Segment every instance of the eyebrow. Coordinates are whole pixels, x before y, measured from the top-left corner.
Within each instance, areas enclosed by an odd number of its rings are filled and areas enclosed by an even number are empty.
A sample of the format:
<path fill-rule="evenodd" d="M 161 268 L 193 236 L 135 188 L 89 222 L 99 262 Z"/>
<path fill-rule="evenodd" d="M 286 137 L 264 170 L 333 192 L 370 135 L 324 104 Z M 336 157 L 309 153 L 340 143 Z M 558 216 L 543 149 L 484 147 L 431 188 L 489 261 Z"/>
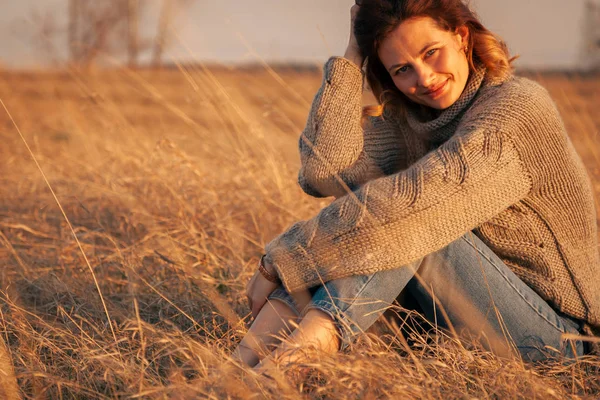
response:
<path fill-rule="evenodd" d="M 441 42 L 435 41 L 427 43 L 420 51 L 419 50 L 418 56 L 422 55 L 428 48 Z M 396 64 L 391 66 L 388 70 L 390 72 L 394 69 L 398 67 L 404 66 L 407 63 L 399 63 L 401 64 Z"/>

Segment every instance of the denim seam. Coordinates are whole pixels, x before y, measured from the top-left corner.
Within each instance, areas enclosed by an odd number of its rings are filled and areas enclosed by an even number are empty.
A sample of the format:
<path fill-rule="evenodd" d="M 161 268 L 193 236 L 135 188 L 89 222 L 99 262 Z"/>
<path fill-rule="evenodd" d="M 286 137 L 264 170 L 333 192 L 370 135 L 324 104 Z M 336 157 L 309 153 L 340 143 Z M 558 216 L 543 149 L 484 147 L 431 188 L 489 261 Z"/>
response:
<path fill-rule="evenodd" d="M 298 312 L 297 307 L 296 305 L 286 299 L 283 298 L 278 296 L 272 296 L 274 297 L 270 297 L 266 300 L 269 302 L 275 301 L 279 301 L 286 305 L 295 313 L 297 317 L 301 317 L 300 312 Z"/>
<path fill-rule="evenodd" d="M 316 308 L 330 315 L 334 319 L 341 319 L 343 312 L 339 311 L 339 308 L 334 306 L 333 309 L 329 306 L 333 304 L 323 300 L 319 300 L 314 302 L 309 303 L 305 309 L 305 312 L 311 309 Z"/>
<path fill-rule="evenodd" d="M 360 296 L 364 290 L 367 285 L 375 276 L 375 274 L 371 274 L 368 279 L 362 285 L 359 291 L 354 295 L 352 297 L 351 303 L 343 302 L 347 304 L 345 308 L 344 309 L 340 308 L 337 304 L 335 304 L 333 296 L 332 297 L 328 289 L 326 291 L 329 299 L 331 304 L 332 304 L 339 310 L 343 313 L 345 313 L 350 307 L 354 305 L 356 301 Z M 311 304 L 315 304 L 312 302 L 307 305 L 307 307 Z M 305 313 L 303 309 L 303 314 Z"/>
<path fill-rule="evenodd" d="M 483 257 L 503 276 L 506 281 L 533 310 L 537 314 L 551 325 L 557 329 L 562 333 L 565 333 L 565 329 L 561 328 L 551 321 L 536 308 L 526 297 L 510 280 L 504 273 L 501 268 L 496 265 L 492 259 L 491 259 L 484 253 L 473 243 L 464 236 L 460 238 L 462 238 L 466 242 L 472 247 Z"/>
<path fill-rule="evenodd" d="M 325 300 L 318 300 L 313 302 L 312 302 L 307 305 L 306 309 L 314 308 L 316 305 L 320 309 L 329 313 L 333 315 L 339 316 L 340 320 L 342 318 L 345 313 L 345 311 L 343 311 L 338 307 L 331 302 L 329 302 Z"/>
<path fill-rule="evenodd" d="M 360 289 L 356 294 L 352 296 L 352 300 L 351 303 L 344 302 L 348 305 L 342 310 L 340 309 L 344 313 L 351 307 L 356 303 L 357 299 L 359 299 L 365 288 L 375 276 L 375 274 L 371 274 L 371 275 L 362 285 Z M 333 299 L 331 299 L 332 301 L 333 303 Z"/>

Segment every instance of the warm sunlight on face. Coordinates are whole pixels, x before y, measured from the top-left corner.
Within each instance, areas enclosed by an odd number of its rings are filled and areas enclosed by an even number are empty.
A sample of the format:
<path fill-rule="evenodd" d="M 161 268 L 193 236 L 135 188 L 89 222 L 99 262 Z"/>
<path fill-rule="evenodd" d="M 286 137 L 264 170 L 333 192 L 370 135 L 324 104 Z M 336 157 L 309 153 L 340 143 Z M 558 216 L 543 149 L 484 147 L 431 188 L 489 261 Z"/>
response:
<path fill-rule="evenodd" d="M 468 31 L 466 27 L 459 28 L 456 33 L 441 30 L 430 17 L 420 17 L 404 21 L 382 41 L 378 51 L 379 58 L 389 73 L 398 89 L 414 102 L 437 109 L 444 109 L 450 107 L 460 96 L 465 87 L 469 74 L 469 67 L 464 48 L 467 42 Z"/>

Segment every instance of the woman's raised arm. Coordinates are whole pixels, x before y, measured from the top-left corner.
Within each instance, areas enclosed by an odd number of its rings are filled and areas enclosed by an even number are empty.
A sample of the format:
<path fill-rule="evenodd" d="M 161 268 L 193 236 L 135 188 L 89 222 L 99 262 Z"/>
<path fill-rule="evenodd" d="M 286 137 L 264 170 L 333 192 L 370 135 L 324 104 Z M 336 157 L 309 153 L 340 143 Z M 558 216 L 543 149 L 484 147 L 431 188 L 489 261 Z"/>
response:
<path fill-rule="evenodd" d="M 353 21 L 359 6 L 354 5 L 351 10 L 352 20 L 350 38 L 344 57 L 333 57 L 325 64 L 322 84 L 315 97 L 309 114 L 306 126 L 299 140 L 299 146 L 302 165 L 298 177 L 299 184 L 305 192 L 315 197 L 340 196 L 371 180 L 402 167 L 404 140 L 400 135 L 398 127 L 382 118 L 371 118 L 362 125 L 362 105 L 363 75 L 361 69 L 362 61 L 353 32 Z"/>

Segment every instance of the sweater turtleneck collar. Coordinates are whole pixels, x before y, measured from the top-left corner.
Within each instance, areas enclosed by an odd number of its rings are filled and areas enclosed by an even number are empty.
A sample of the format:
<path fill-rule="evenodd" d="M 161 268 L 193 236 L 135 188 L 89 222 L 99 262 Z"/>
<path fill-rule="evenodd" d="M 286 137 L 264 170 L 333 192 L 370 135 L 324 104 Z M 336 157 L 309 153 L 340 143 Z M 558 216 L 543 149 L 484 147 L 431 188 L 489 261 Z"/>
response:
<path fill-rule="evenodd" d="M 484 79 L 486 70 L 484 66 L 480 65 L 475 71 L 470 74 L 464 90 L 458 100 L 449 107 L 443 110 L 431 119 L 423 120 L 418 109 L 412 107 L 407 110 L 406 119 L 409 126 L 416 133 L 429 141 L 435 142 L 444 141 L 453 135 L 458 123 L 458 116 L 462 114 L 473 99 L 481 86 Z"/>

